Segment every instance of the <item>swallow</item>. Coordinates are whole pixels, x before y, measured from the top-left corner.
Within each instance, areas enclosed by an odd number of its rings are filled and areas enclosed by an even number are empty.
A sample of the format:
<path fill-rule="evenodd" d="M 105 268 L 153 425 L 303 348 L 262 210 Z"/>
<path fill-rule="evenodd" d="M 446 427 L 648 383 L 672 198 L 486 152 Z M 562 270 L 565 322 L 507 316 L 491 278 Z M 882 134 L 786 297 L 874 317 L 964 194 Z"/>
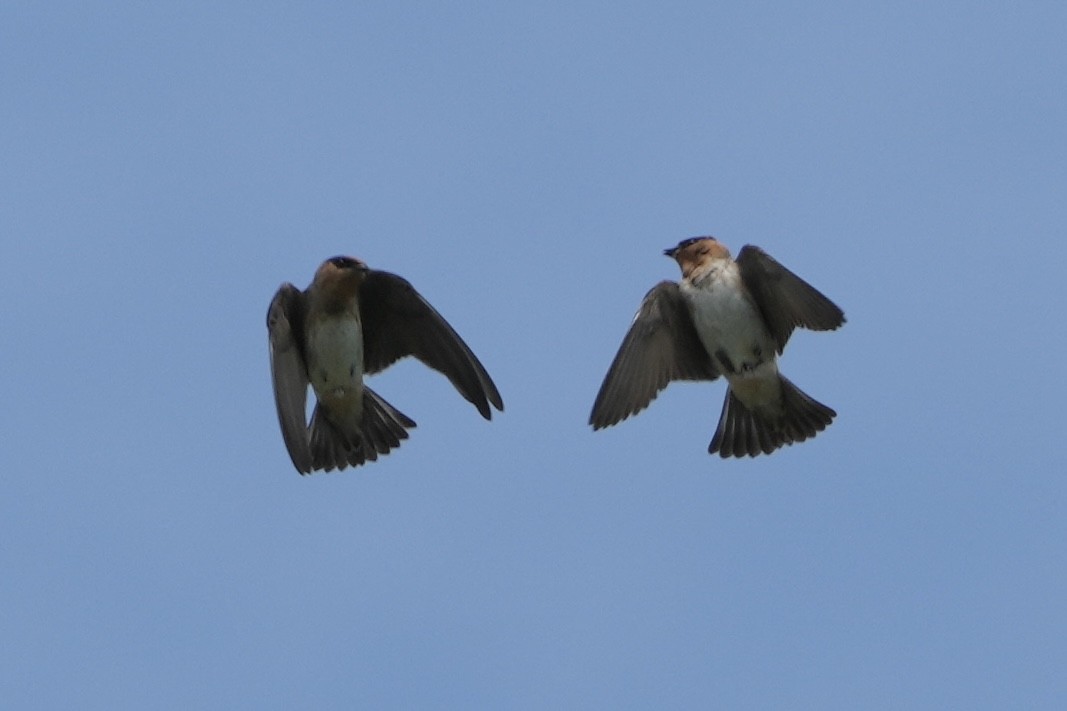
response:
<path fill-rule="evenodd" d="M 647 292 L 596 397 L 589 422 L 595 430 L 611 426 L 643 410 L 672 380 L 711 381 L 723 375 L 729 384 L 718 426 L 707 451 L 725 458 L 768 454 L 783 446 L 812 438 L 831 423 L 837 412 L 803 393 L 780 373 L 777 360 L 796 326 L 819 331 L 834 330 L 846 322 L 841 308 L 756 246 L 744 246 L 735 261 L 726 247 L 713 237 L 694 237 L 664 251 L 679 264 L 682 282 L 663 281 Z"/>
<path fill-rule="evenodd" d="M 503 412 L 502 397 L 482 364 L 445 319 L 401 276 L 369 268 L 363 261 L 341 255 L 324 261 L 304 292 L 287 282 L 282 284 L 271 301 L 267 315 L 272 383 L 282 436 L 295 468 L 302 474 L 358 466 L 396 448 L 416 424 L 363 383 L 364 376 L 380 372 L 403 357 L 412 356 L 445 375 L 463 397 L 474 405 L 485 419 L 491 419 L 490 405 Z M 309 425 L 306 419 L 307 386 L 312 385 L 316 402 Z"/>

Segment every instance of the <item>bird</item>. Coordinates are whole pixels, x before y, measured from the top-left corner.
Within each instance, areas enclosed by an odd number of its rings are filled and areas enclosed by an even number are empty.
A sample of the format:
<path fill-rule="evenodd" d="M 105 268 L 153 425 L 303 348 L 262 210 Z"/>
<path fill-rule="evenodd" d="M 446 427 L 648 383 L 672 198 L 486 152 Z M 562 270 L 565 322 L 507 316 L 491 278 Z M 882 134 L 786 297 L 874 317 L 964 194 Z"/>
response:
<path fill-rule="evenodd" d="M 802 392 L 779 372 L 778 360 L 796 326 L 818 331 L 835 330 L 846 321 L 842 309 L 757 246 L 745 245 L 734 260 L 728 248 L 712 236 L 687 238 L 663 253 L 676 261 L 682 273 L 681 282 L 662 281 L 647 293 L 607 373 L 593 405 L 589 421 L 594 431 L 614 425 L 645 409 L 671 381 L 712 381 L 723 375 L 729 384 L 719 422 L 707 451 L 725 458 L 770 454 L 781 447 L 806 440 L 829 426 L 837 413 Z"/>
<path fill-rule="evenodd" d="M 458 392 L 488 420 L 492 417 L 490 405 L 503 412 L 503 402 L 496 386 L 474 353 L 440 314 L 402 276 L 369 268 L 364 261 L 344 255 L 324 260 L 304 292 L 287 281 L 278 288 L 267 311 L 267 324 L 273 389 L 282 436 L 293 464 L 300 474 L 359 466 L 399 446 L 416 423 L 364 384 L 364 376 L 380 372 L 407 355 L 446 375 Z M 310 383 L 317 401 L 309 425 L 306 418 L 307 388 Z"/>

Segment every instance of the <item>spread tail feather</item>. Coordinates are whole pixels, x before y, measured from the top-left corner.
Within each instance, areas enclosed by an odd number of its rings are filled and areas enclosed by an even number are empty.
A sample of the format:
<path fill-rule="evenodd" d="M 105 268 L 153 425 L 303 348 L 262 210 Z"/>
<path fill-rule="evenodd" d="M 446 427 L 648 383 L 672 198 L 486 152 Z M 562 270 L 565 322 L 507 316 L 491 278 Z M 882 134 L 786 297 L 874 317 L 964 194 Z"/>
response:
<path fill-rule="evenodd" d="M 314 468 L 329 471 L 335 469 L 342 470 L 349 466 L 355 467 L 386 454 L 408 437 L 407 429 L 415 427 L 416 423 L 391 405 L 372 390 L 363 386 L 362 420 L 358 431 L 346 433 L 328 418 L 322 415 L 317 404 L 313 413 L 310 425 L 310 446 Z"/>
<path fill-rule="evenodd" d="M 779 376 L 784 414 L 779 417 L 772 419 L 757 414 L 744 405 L 730 389 L 727 393 L 718 427 L 709 446 L 709 453 L 719 453 L 722 458 L 767 455 L 785 445 L 803 441 L 814 436 L 828 426 L 836 415 L 834 410 L 816 401 L 801 391 L 784 377 Z"/>

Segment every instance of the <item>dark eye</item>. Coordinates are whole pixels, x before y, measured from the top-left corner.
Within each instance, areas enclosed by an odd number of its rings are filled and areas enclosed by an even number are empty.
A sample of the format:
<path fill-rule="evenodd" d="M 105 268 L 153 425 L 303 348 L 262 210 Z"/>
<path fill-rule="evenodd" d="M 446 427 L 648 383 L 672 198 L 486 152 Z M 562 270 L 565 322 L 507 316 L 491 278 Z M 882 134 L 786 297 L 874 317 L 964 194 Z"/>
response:
<path fill-rule="evenodd" d="M 357 260 L 350 257 L 340 256 L 329 259 L 329 261 L 335 266 L 339 268 L 352 268 L 358 265 Z"/>

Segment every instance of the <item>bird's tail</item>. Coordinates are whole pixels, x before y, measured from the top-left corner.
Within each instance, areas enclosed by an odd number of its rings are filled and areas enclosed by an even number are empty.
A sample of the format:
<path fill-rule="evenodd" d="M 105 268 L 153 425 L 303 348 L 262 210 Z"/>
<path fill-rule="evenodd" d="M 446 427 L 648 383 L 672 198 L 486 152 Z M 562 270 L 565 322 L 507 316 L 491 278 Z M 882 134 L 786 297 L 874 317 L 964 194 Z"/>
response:
<path fill-rule="evenodd" d="M 780 447 L 813 437 L 828 426 L 836 415 L 834 410 L 809 397 L 784 377 L 779 375 L 783 415 L 771 418 L 760 415 L 747 407 L 737 398 L 732 389 L 727 393 L 718 427 L 709 446 L 709 453 L 718 453 L 724 458 L 769 454 Z"/>
<path fill-rule="evenodd" d="M 363 386 L 362 420 L 358 431 L 346 433 L 335 423 L 320 413 L 319 405 L 315 406 L 310 425 L 310 446 L 313 462 L 313 469 L 342 470 L 349 466 L 358 466 L 368 461 L 375 461 L 379 455 L 387 454 L 390 450 L 399 446 L 401 441 L 408 437 L 407 429 L 415 427 L 416 423 L 387 402 L 371 389 Z"/>

